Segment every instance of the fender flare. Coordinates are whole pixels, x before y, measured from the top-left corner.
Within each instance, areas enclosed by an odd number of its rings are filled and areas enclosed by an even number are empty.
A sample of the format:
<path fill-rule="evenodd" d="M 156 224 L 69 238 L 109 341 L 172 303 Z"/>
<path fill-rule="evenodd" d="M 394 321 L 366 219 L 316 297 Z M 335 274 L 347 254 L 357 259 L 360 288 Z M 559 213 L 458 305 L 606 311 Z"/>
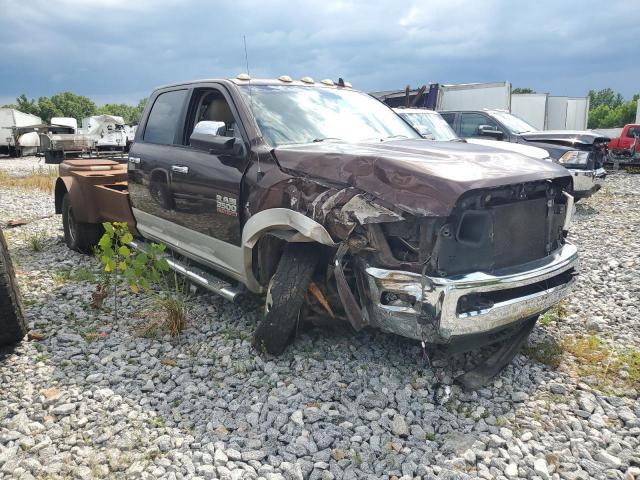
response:
<path fill-rule="evenodd" d="M 248 219 L 243 229 L 241 242 L 243 257 L 243 262 L 247 287 L 253 292 L 261 293 L 263 288 L 254 276 L 252 266 L 253 248 L 263 235 L 273 231 L 289 231 L 294 232 L 287 241 L 294 242 L 314 242 L 333 247 L 337 246 L 324 226 L 301 213 L 285 208 L 272 208 L 257 213 Z"/>
<path fill-rule="evenodd" d="M 76 221 L 80 223 L 96 223 L 100 221 L 97 206 L 93 200 L 89 201 L 80 182 L 69 176 L 66 176 L 57 178 L 55 186 L 55 212 L 61 214 L 62 212 L 62 200 L 65 193 L 69 194 L 71 203 Z"/>

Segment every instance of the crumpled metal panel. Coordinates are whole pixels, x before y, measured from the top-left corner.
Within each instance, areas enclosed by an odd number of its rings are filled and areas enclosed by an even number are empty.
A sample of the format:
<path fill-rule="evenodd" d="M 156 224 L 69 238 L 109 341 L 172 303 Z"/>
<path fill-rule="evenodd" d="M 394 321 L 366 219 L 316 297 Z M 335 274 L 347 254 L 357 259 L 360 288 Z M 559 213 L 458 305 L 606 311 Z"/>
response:
<path fill-rule="evenodd" d="M 420 140 L 395 140 L 386 142 L 357 144 L 337 142 L 320 142 L 315 144 L 283 146 L 278 147 L 273 151 L 281 168 L 336 184 L 354 187 L 400 210 L 419 216 L 449 216 L 459 196 L 470 190 L 563 177 L 568 175 L 564 168 L 553 163 L 536 160 L 511 152 L 501 151 L 478 145 L 451 143 L 442 144 Z"/>

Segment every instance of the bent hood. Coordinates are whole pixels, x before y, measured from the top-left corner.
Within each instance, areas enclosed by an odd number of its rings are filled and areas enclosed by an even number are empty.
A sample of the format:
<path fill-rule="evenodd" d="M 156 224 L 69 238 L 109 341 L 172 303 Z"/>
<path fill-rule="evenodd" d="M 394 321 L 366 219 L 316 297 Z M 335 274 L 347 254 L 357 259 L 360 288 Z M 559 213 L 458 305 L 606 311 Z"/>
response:
<path fill-rule="evenodd" d="M 458 198 L 467 191 L 569 176 L 568 170 L 551 162 L 533 159 L 519 154 L 477 145 L 449 142 L 433 142 L 426 140 L 395 140 L 378 143 L 362 143 L 324 142 L 312 144 L 281 146 L 274 149 L 274 155 L 282 168 L 343 185 L 349 185 L 364 191 L 408 213 L 425 216 L 446 216 L 450 214 Z"/>
<path fill-rule="evenodd" d="M 519 135 L 524 139 L 533 142 L 541 142 L 552 143 L 569 146 L 572 146 L 576 144 L 591 145 L 599 143 L 607 143 L 611 140 L 597 131 L 588 131 L 556 130 L 545 131 L 526 132 Z"/>

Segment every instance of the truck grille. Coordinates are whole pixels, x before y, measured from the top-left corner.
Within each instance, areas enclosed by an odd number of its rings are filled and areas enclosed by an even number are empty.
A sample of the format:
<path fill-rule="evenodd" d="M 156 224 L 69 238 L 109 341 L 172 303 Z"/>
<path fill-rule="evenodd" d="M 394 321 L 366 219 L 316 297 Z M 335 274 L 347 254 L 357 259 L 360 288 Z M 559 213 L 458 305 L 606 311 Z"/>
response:
<path fill-rule="evenodd" d="M 420 272 L 427 261 L 430 274 L 438 276 L 447 276 L 478 271 L 491 272 L 497 269 L 521 264 L 544 257 L 564 244 L 563 226 L 566 213 L 566 201 L 560 188 L 555 188 L 548 183 L 538 183 L 506 187 L 499 190 L 474 192 L 461 201 L 454 214 L 447 218 L 417 219 L 384 226 L 384 234 L 394 258 L 402 262 L 404 267 Z"/>

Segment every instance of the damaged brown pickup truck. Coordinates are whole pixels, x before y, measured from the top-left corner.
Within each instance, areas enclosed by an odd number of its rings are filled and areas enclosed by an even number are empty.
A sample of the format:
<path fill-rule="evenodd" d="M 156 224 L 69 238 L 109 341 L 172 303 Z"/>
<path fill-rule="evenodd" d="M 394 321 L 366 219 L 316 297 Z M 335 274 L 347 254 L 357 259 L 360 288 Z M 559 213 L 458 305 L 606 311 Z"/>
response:
<path fill-rule="evenodd" d="M 246 290 L 265 296 L 265 314 L 254 335 L 256 346 L 276 355 L 284 351 L 299 318 L 349 322 L 356 330 L 372 327 L 428 343 L 474 345 L 509 338 L 480 374 L 483 380 L 492 376 L 513 357 L 539 315 L 567 295 L 573 283 L 578 251 L 565 239 L 573 210 L 570 178 L 563 167 L 511 153 L 471 144 L 432 142 L 424 139 L 388 107 L 341 81 L 303 79 L 251 80 L 245 74 L 233 79 L 187 82 L 159 88 L 150 97 L 128 157 L 128 168 L 107 160 L 70 160 L 63 163 L 55 192 L 56 212 L 62 213 L 68 247 L 88 253 L 98 239 L 101 221 L 128 221 L 138 236 L 134 246 L 149 240 L 163 242 L 172 250 L 170 265 L 193 282 L 232 300 Z M 468 386 L 478 382 L 478 375 L 467 379 Z"/>

